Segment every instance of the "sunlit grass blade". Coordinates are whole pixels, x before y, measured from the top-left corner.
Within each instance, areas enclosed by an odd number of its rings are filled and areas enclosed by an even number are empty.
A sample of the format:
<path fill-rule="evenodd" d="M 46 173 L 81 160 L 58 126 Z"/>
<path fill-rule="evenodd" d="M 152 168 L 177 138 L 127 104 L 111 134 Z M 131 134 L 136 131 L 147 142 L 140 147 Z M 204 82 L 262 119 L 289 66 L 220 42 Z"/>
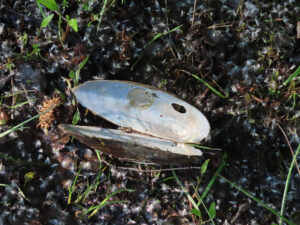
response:
<path fill-rule="evenodd" d="M 203 176 L 207 169 L 210 159 L 208 159 L 202 164 L 201 169 L 201 176 Z"/>
<path fill-rule="evenodd" d="M 207 146 L 197 145 L 199 144 L 194 144 L 190 143 L 192 144 L 188 144 L 194 147 L 206 150 L 217 151 L 221 151 L 221 149 L 217 148 L 212 148 Z"/>
<path fill-rule="evenodd" d="M 7 108 L 14 109 L 22 106 L 35 100 L 36 99 L 32 99 L 28 100 L 24 102 L 11 106 L 7 106 Z"/>
<path fill-rule="evenodd" d="M 46 18 L 40 3 L 36 0 L 37 5 L 44 20 Z"/>
<path fill-rule="evenodd" d="M 146 44 L 144 49 L 141 53 L 138 58 L 135 62 L 131 68 L 131 70 L 137 65 L 143 56 L 145 52 L 153 43 L 155 41 L 159 38 L 175 31 L 181 28 L 183 26 L 181 25 L 178 26 L 166 32 L 157 34 L 157 35 L 148 42 Z"/>
<path fill-rule="evenodd" d="M 194 74 L 191 75 L 194 77 L 206 86 L 213 92 L 217 95 L 222 98 L 226 98 L 228 97 L 224 95 L 209 84 L 205 81 L 196 75 Z"/>
<path fill-rule="evenodd" d="M 213 220 L 214 219 L 210 217 L 210 214 L 207 208 L 201 199 L 200 198 L 198 204 L 197 204 L 189 193 L 188 190 L 187 190 L 179 179 L 174 170 L 172 170 L 173 176 L 180 187 L 187 197 L 188 199 L 192 204 L 195 210 L 194 209 L 194 213 L 196 212 L 201 213 L 199 207 L 200 204 L 203 203 L 203 205 L 208 215 L 209 216 L 212 223 L 213 224 L 215 224 Z"/>
<path fill-rule="evenodd" d="M 253 200 L 275 215 L 277 216 L 290 225 L 296 225 L 296 224 L 290 221 L 284 217 L 279 214 L 281 213 L 279 213 L 269 206 L 248 192 L 243 189 L 239 186 L 234 183 L 228 179 L 221 175 L 218 176 L 220 177 L 224 180 L 230 184 L 235 188 Z"/>
<path fill-rule="evenodd" d="M 83 215 L 85 215 L 91 212 L 92 210 L 92 213 L 88 216 L 90 217 L 96 213 L 97 213 L 98 210 L 103 207 L 109 204 L 116 203 L 125 203 L 128 201 L 112 201 L 108 202 L 109 199 L 113 196 L 125 191 L 130 192 L 135 191 L 131 189 L 121 189 L 119 190 L 118 190 L 106 196 L 104 200 L 99 204 L 94 206 L 92 206 L 88 209 L 83 212 Z"/>
<path fill-rule="evenodd" d="M 292 158 L 292 162 L 290 166 L 286 182 L 283 196 L 282 201 L 281 210 L 280 215 L 283 216 L 284 216 L 286 200 L 287 196 L 288 189 L 291 177 L 291 174 L 293 169 L 295 165 L 296 159 L 299 153 L 300 149 L 300 144 L 299 144 L 295 154 L 294 155 L 293 160 Z M 280 224 L 282 224 L 282 220 L 281 219 Z"/>
<path fill-rule="evenodd" d="M 94 187 L 94 185 L 92 184 L 90 185 L 87 181 L 87 187 L 83 193 L 78 195 L 77 200 L 76 198 L 75 203 L 79 203 L 80 201 L 84 202 L 89 195 L 89 194 L 93 192 L 91 191 Z"/>
<path fill-rule="evenodd" d="M 72 195 L 75 189 L 75 185 L 76 183 L 82 168 L 81 166 L 79 170 L 80 171 L 78 171 L 76 176 L 72 184 L 71 186 L 70 184 L 69 191 L 68 200 L 68 204 L 71 204 Z"/>
<path fill-rule="evenodd" d="M 173 176 L 178 184 L 180 186 L 182 190 L 185 194 L 194 207 L 196 209 L 200 211 L 198 206 L 192 197 L 187 190 L 183 185 L 181 181 L 179 179 L 174 170 L 172 170 Z"/>
<path fill-rule="evenodd" d="M 89 218 L 96 214 L 98 211 L 100 209 L 106 206 L 107 205 L 111 204 L 124 203 L 128 203 L 128 201 L 109 201 L 111 202 L 107 202 L 104 204 L 100 204 L 96 206 L 94 206 L 94 207 L 87 210 L 86 213 L 84 211 L 84 215 L 85 215 L 91 211 L 93 211 L 89 216 Z"/>
<path fill-rule="evenodd" d="M 97 28 L 97 33 L 98 33 L 102 19 L 105 12 L 106 7 L 107 3 L 107 0 L 104 0 L 102 8 L 101 7 L 100 17 L 98 21 Z"/>
<path fill-rule="evenodd" d="M 212 217 L 212 213 L 210 212 L 209 211 L 209 210 L 201 199 L 201 198 L 198 193 L 198 192 L 194 186 L 192 185 L 194 189 L 195 193 L 195 197 L 196 197 L 198 201 L 197 205 L 200 206 L 201 203 L 203 207 L 207 214 L 210 218 L 210 221 L 213 223 L 211 224 L 215 224 Z M 201 213 L 200 211 L 196 210 L 196 212 L 199 211 L 197 212 Z M 195 210 L 194 211 L 195 213 Z"/>
<path fill-rule="evenodd" d="M 98 172 L 96 179 L 96 183 L 94 191 L 96 191 L 97 188 L 100 183 L 100 179 L 102 172 L 102 162 L 100 154 L 98 150 L 95 150 L 97 157 L 99 161 L 99 165 L 100 163 L 99 167 Z"/>
<path fill-rule="evenodd" d="M 75 86 L 77 86 L 80 78 L 80 72 L 83 67 L 84 67 L 87 62 L 89 58 L 89 54 L 77 67 L 75 72 L 74 85 Z"/>
<path fill-rule="evenodd" d="M 1 138 L 18 129 L 24 125 L 25 124 L 41 116 L 42 115 L 46 114 L 47 112 L 53 109 L 59 105 L 61 104 L 56 104 L 58 105 L 53 105 L 55 106 L 51 107 L 42 113 L 38 114 L 27 120 L 15 126 L 0 134 L 0 138 Z"/>
<path fill-rule="evenodd" d="M 99 167 L 97 176 L 95 180 L 89 185 L 88 181 L 87 183 L 87 187 L 85 191 L 76 198 L 75 204 L 80 202 L 84 202 L 91 193 L 95 193 L 96 192 L 99 185 L 101 183 L 105 181 L 105 179 L 104 178 L 101 182 L 100 179 L 102 172 L 102 163 L 99 151 L 97 150 L 95 150 L 100 164 Z"/>
<path fill-rule="evenodd" d="M 29 198 L 28 199 L 20 188 L 19 186 L 18 189 L 19 193 L 26 201 L 31 202 Z"/>
<path fill-rule="evenodd" d="M 293 79 L 300 74 L 300 66 L 296 69 L 295 73 L 294 71 L 293 73 L 284 83 L 284 85 L 287 85 L 290 81 L 291 83 L 292 78 Z"/>

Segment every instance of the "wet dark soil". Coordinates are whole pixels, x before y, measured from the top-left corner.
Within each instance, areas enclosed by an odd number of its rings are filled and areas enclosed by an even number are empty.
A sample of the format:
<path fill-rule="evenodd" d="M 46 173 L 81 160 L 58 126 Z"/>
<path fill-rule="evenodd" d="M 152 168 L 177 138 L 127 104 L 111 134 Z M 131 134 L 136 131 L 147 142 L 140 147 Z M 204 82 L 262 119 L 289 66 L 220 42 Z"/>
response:
<path fill-rule="evenodd" d="M 201 217 L 191 214 L 193 207 L 173 176 L 172 171 L 165 171 L 148 173 L 126 170 L 119 167 L 128 167 L 136 169 L 160 169 L 160 166 L 139 165 L 101 155 L 102 159 L 110 162 L 113 166 L 102 163 L 102 174 L 97 178 L 99 162 L 94 151 L 76 140 L 70 140 L 60 135 L 57 128 L 60 123 L 71 123 L 78 108 L 80 115 L 79 125 L 113 126 L 75 104 L 70 88 L 76 85 L 75 78 L 69 75 L 88 56 L 88 60 L 80 72 L 79 83 L 95 79 L 127 80 L 141 83 L 167 90 L 197 107 L 207 116 L 212 128 L 210 140 L 201 144 L 222 149 L 221 153 L 205 154 L 203 160 L 210 159 L 207 171 L 202 177 L 199 169 L 176 171 L 178 177 L 192 196 L 196 190 L 201 195 L 218 167 L 225 161 L 226 165 L 221 174 L 279 212 L 288 171 L 293 157 L 289 145 L 294 152 L 299 144 L 300 82 L 297 78 L 287 85 L 282 84 L 300 66 L 300 41 L 297 37 L 297 23 L 300 19 L 300 3 L 294 0 L 284 1 L 212 0 L 196 1 L 192 0 L 178 1 L 108 1 L 100 23 L 97 19 L 101 18 L 102 1 L 57 1 L 63 16 L 78 19 L 78 33 L 68 28 L 65 21 L 61 21 L 61 37 L 59 31 L 59 15 L 55 13 L 49 25 L 41 29 L 40 25 L 43 17 L 36 1 L 20 1 L 0 0 L 0 121 L 7 124 L 0 126 L 1 133 L 38 114 L 46 101 L 60 95 L 62 104 L 54 109 L 49 123 L 36 119 L 0 139 L 0 224 L 198 224 L 209 219 L 204 209 L 200 207 Z M 216 203 L 215 224 L 278 224 L 279 218 L 218 177 L 203 202 L 208 208 L 212 201 Z M 300 224 L 300 174 L 294 168 L 289 186 L 285 213 L 285 217 L 296 224 Z M 91 217 L 82 214 L 84 208 L 99 204 L 111 193 L 124 188 L 135 190 L 131 192 L 124 191 L 111 197 L 108 201 L 126 201 L 107 205 L 101 208 Z M 76 202 L 77 196 L 98 178 L 102 182 L 86 199 Z M 68 205 L 69 189 L 80 167 L 82 167 L 76 186 L 76 190 Z M 228 98 L 221 98 L 191 75 L 197 75 Z M 41 6 L 46 18 L 54 11 Z M 147 45 L 155 36 L 164 33 L 161 37 Z M 69 7 L 62 7 L 67 2 Z M 175 31 L 169 32 L 179 26 Z"/>

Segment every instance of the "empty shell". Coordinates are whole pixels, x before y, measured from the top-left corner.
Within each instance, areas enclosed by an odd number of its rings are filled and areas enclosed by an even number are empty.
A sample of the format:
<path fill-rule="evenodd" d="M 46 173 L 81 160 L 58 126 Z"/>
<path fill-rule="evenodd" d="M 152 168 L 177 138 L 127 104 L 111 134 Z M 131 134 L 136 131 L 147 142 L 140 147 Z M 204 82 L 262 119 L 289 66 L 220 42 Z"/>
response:
<path fill-rule="evenodd" d="M 199 158 L 202 154 L 201 151 L 189 145 L 181 143 L 176 143 L 172 141 L 153 137 L 134 133 L 127 133 L 120 130 L 106 129 L 98 127 L 82 126 L 78 126 L 64 124 L 60 125 L 61 132 L 62 131 L 73 137 L 92 148 L 101 150 L 101 151 L 114 157 L 143 163 L 147 163 L 170 164 L 170 163 L 191 164 L 199 162 Z"/>
<path fill-rule="evenodd" d="M 99 81 L 89 81 L 77 87 L 73 90 L 76 97 L 79 103 L 89 109 L 96 114 L 113 123 L 122 127 L 126 127 L 145 134 L 165 139 L 171 140 L 177 143 L 197 143 L 208 136 L 210 131 L 209 123 L 205 116 L 196 108 L 182 100 L 170 94 L 149 86 L 131 82 L 121 81 L 97 80 Z"/>

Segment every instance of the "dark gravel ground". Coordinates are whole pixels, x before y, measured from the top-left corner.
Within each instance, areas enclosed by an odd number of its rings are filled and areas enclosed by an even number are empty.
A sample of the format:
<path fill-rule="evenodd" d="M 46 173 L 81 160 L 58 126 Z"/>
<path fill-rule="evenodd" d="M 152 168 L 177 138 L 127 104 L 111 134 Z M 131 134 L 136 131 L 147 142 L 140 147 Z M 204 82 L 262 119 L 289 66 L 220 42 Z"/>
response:
<path fill-rule="evenodd" d="M 78 19 L 78 33 L 66 27 L 66 22 L 62 19 L 61 28 L 66 32 L 59 37 L 59 17 L 56 13 L 47 27 L 39 29 L 43 18 L 35 0 L 22 1 L 0 0 L 0 83 L 1 105 L 0 120 L 7 124 L 0 126 L 0 133 L 38 114 L 41 109 L 54 103 L 48 100 L 60 95 L 63 103 L 54 110 L 46 133 L 45 128 L 47 121 L 34 120 L 0 139 L 0 224 L 199 224 L 209 220 L 205 210 L 200 207 L 202 218 L 191 214 L 192 205 L 176 181 L 171 171 L 145 173 L 116 168 L 122 166 L 138 169 L 160 168 L 129 163 L 101 155 L 115 167 L 102 163 L 101 184 L 85 200 L 75 202 L 76 197 L 97 179 L 98 160 L 93 150 L 75 140 L 70 142 L 59 134 L 57 127 L 59 123 L 72 123 L 73 116 L 77 109 L 69 89 L 75 82 L 68 76 L 71 70 L 75 71 L 79 64 L 89 55 L 88 61 L 81 70 L 79 82 L 96 79 L 130 80 L 158 87 L 175 94 L 200 109 L 211 123 L 212 133 L 210 140 L 202 144 L 223 149 L 221 154 L 205 154 L 204 159 L 210 158 L 208 170 L 202 177 L 199 170 L 176 171 L 177 175 L 192 196 L 195 186 L 200 196 L 220 164 L 222 156 L 226 155 L 226 165 L 221 174 L 279 212 L 287 175 L 292 159 L 289 143 L 294 152 L 299 143 L 300 83 L 298 77 L 287 86 L 282 84 L 300 65 L 300 41 L 297 37 L 296 26 L 300 18 L 300 3 L 295 0 L 283 1 L 226 0 L 144 1 L 108 1 L 100 24 L 97 20 L 101 17 L 102 1 L 68 1 L 68 7 L 62 7 L 66 1 L 57 1 L 63 16 Z M 218 177 L 205 199 L 205 204 L 208 208 L 212 201 L 216 203 L 216 213 L 215 224 L 279 224 L 277 217 Z M 288 192 L 285 217 L 296 224 L 300 224 L 300 175 L 294 168 Z M 103 206 L 91 217 L 82 214 L 84 208 L 97 205 L 111 193 L 124 188 L 133 189 L 134 192 L 122 192 L 113 196 L 109 201 L 127 201 Z M 112 126 L 78 106 L 81 117 L 79 124 Z M 196 74 L 221 92 L 229 95 L 226 99 L 219 97 L 190 74 Z M 71 203 L 68 204 L 69 187 L 81 165 L 82 168 Z M 145 46 L 158 34 L 166 32 L 181 25 L 180 29 L 162 36 L 155 41 L 145 50 Z M 54 12 L 42 6 L 45 17 Z M 29 104 L 17 105 L 30 99 Z"/>

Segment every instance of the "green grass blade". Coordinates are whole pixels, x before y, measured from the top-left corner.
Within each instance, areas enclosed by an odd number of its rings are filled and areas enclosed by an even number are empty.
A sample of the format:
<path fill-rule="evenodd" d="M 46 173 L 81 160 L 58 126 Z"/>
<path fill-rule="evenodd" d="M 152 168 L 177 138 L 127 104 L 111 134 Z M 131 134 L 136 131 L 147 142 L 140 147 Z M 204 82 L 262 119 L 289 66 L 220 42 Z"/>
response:
<path fill-rule="evenodd" d="M 119 190 L 118 190 L 106 196 L 104 200 L 99 204 L 94 206 L 92 206 L 87 210 L 83 212 L 83 215 L 85 215 L 89 213 L 91 211 L 93 211 L 91 215 L 88 217 L 90 217 L 96 213 L 98 209 L 102 208 L 103 207 L 108 204 L 115 203 L 122 203 L 125 201 L 115 201 L 107 202 L 112 196 L 117 195 L 117 194 L 125 191 L 130 192 L 135 191 L 131 189 L 121 189 Z"/>
<path fill-rule="evenodd" d="M 292 162 L 290 166 L 286 182 L 283 196 L 282 202 L 280 215 L 283 216 L 284 216 L 286 200 L 287 196 L 288 189 L 291 177 L 291 174 L 293 169 L 295 165 L 296 159 L 299 153 L 300 149 L 300 144 L 299 144 L 295 154 L 294 155 L 293 160 L 292 158 Z M 282 221 L 280 221 L 280 224 L 282 224 Z"/>
<path fill-rule="evenodd" d="M 106 7 L 107 3 L 107 0 L 104 0 L 104 2 L 100 13 L 100 17 L 98 21 L 97 28 L 97 33 L 98 33 L 102 19 L 105 12 Z"/>
<path fill-rule="evenodd" d="M 172 170 L 173 176 L 177 182 L 179 186 L 180 186 L 182 190 L 185 194 L 194 207 L 196 209 L 200 211 L 198 206 L 194 200 L 185 187 L 184 187 L 182 183 L 177 176 L 174 170 Z"/>
<path fill-rule="evenodd" d="M 41 4 L 36 0 L 37 5 L 44 20 L 46 18 L 41 6 Z"/>
<path fill-rule="evenodd" d="M 225 99 L 226 98 L 228 97 L 224 95 L 220 92 L 214 88 L 209 84 L 205 81 L 196 75 L 194 74 L 191 75 L 194 77 L 206 86 L 213 92 L 220 97 Z"/>
<path fill-rule="evenodd" d="M 0 135 L 0 139 L 1 138 L 16 130 L 21 127 L 25 124 L 41 116 L 42 115 L 46 114 L 47 112 L 53 109 L 59 105 L 61 104 L 56 104 L 58 105 L 55 105 L 44 112 L 36 115 L 29 119 L 13 127 L 6 131 L 1 133 Z"/>
<path fill-rule="evenodd" d="M 239 186 L 229 180 L 223 176 L 221 175 L 218 176 L 220 177 L 224 180 L 230 184 L 235 188 L 253 200 L 275 215 L 277 216 L 290 225 L 294 225 L 296 224 L 290 221 L 284 217 L 279 214 L 281 213 L 279 213 L 269 206 L 261 201 L 257 198 L 248 192 L 243 189 Z"/>
<path fill-rule="evenodd" d="M 98 150 L 95 150 L 96 154 L 100 164 L 99 166 L 98 173 L 96 179 L 96 183 L 94 191 L 96 192 L 97 188 L 100 183 L 100 179 L 102 172 L 102 162 L 100 154 Z"/>
<path fill-rule="evenodd" d="M 121 189 L 119 190 L 118 190 L 108 195 L 100 204 L 101 206 L 101 204 L 105 204 L 111 197 L 117 194 L 125 191 L 130 192 L 135 191 L 131 189 Z"/>
<path fill-rule="evenodd" d="M 103 204 L 100 204 L 94 207 L 96 208 L 92 209 L 89 209 L 85 211 L 84 212 L 83 214 L 85 215 L 91 211 L 93 210 L 93 211 L 89 216 L 89 218 L 93 216 L 94 214 L 98 212 L 99 209 L 105 207 L 106 205 L 120 203 L 128 203 L 128 201 L 109 201 L 111 202 L 106 202 L 106 203 L 102 205 Z"/>
<path fill-rule="evenodd" d="M 92 190 L 94 186 L 93 184 L 89 185 L 88 181 L 87 183 L 87 187 L 83 193 L 79 194 L 77 198 L 74 202 L 74 203 L 78 203 L 82 201 L 83 202 L 84 202 L 91 192 L 91 190 Z"/>
<path fill-rule="evenodd" d="M 213 218 L 211 217 L 211 213 L 210 213 L 208 208 L 207 208 L 205 204 L 201 199 L 201 198 L 198 193 L 198 192 L 194 186 L 193 186 L 196 196 L 196 197 L 198 201 L 197 205 L 199 206 L 201 203 L 202 205 L 205 210 L 207 214 L 210 218 L 210 221 L 213 223 L 211 224 L 215 224 Z"/>
<path fill-rule="evenodd" d="M 201 199 L 200 200 L 197 204 L 189 193 L 187 189 L 184 187 L 182 183 L 177 176 L 174 170 L 172 170 L 173 176 L 178 184 L 181 188 L 183 192 L 184 192 L 188 199 L 192 204 L 194 208 L 195 209 L 199 212 L 200 212 L 199 205 L 202 203 L 206 211 L 209 216 L 212 223 L 213 224 L 215 224 L 213 220 L 213 218 L 211 218 L 209 212 L 207 208 Z"/>
<path fill-rule="evenodd" d="M 157 34 L 157 35 L 148 42 L 146 44 L 144 49 L 135 62 L 131 68 L 131 70 L 137 65 L 143 56 L 145 52 L 153 43 L 155 41 L 159 38 L 175 31 L 181 28 L 183 26 L 181 25 L 178 26 L 174 28 L 169 31 L 162 33 Z"/>
<path fill-rule="evenodd" d="M 75 73 L 74 86 L 77 86 L 78 83 L 80 78 L 80 72 L 81 70 L 87 62 L 89 58 L 89 54 L 77 67 Z"/>
<path fill-rule="evenodd" d="M 295 73 L 294 71 L 293 73 L 284 83 L 284 85 L 287 85 L 290 81 L 291 83 L 292 78 L 293 79 L 300 74 L 300 66 L 296 69 Z"/>
<path fill-rule="evenodd" d="M 78 171 L 76 176 L 72 184 L 69 188 L 68 203 L 69 204 L 71 204 L 71 200 L 73 192 L 74 192 L 75 186 L 76 183 L 82 168 L 81 166 L 79 170 L 80 171 Z"/>
<path fill-rule="evenodd" d="M 28 100 L 24 102 L 11 106 L 7 106 L 7 108 L 14 109 L 22 106 L 30 102 L 35 100 L 36 99 L 31 99 L 29 100 Z"/>
<path fill-rule="evenodd" d="M 190 145 L 194 147 L 195 147 L 206 150 L 219 151 L 221 151 L 221 149 L 217 148 L 213 148 L 206 146 L 199 145 L 197 144 L 191 144 L 193 143 L 189 144 Z"/>
<path fill-rule="evenodd" d="M 205 189 L 201 196 L 201 202 L 203 202 L 210 189 L 214 183 L 216 179 L 223 169 L 225 167 L 226 163 L 223 161 L 221 165 L 220 165 L 208 184 Z M 198 203 L 198 207 L 200 204 L 201 203 Z"/>

